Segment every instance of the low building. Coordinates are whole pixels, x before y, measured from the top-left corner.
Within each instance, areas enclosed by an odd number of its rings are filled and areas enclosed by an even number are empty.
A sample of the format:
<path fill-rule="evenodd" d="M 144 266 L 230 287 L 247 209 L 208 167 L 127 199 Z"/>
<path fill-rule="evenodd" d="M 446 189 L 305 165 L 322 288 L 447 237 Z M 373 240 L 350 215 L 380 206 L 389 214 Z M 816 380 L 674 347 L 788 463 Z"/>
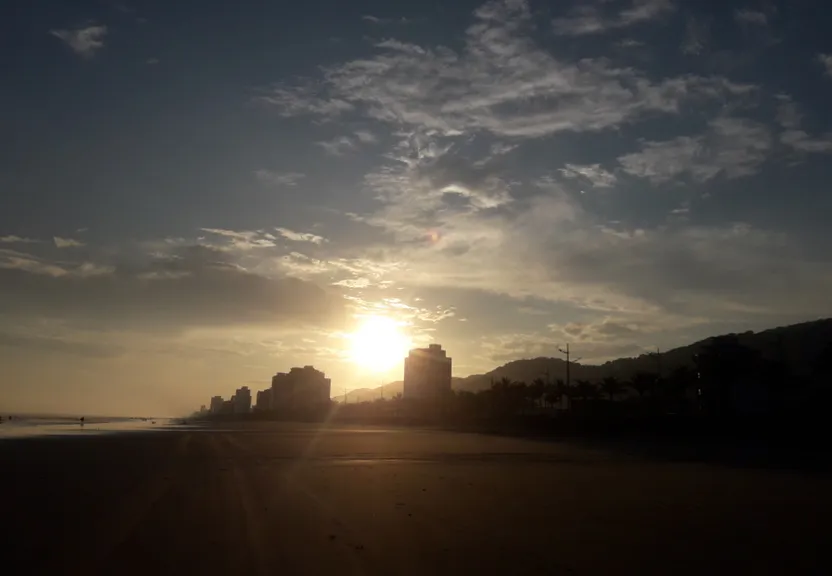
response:
<path fill-rule="evenodd" d="M 291 369 L 288 373 L 278 373 L 272 378 L 271 397 L 271 405 L 273 410 L 280 412 L 292 412 L 312 410 L 328 406 L 330 401 L 331 387 L 331 380 L 322 372 L 311 366 L 306 366 L 302 368 L 296 367 Z"/>
<path fill-rule="evenodd" d="M 428 348 L 412 349 L 405 360 L 404 367 L 403 398 L 408 399 L 429 399 L 438 398 L 451 392 L 452 366 L 452 360 L 446 353 L 439 344 L 431 344 Z"/>

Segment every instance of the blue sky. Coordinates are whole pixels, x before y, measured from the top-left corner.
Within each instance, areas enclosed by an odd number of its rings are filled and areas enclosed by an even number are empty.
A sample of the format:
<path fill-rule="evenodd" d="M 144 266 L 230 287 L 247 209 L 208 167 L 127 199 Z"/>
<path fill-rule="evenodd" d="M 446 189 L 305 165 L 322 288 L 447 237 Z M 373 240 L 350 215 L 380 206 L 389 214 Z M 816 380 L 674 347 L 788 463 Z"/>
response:
<path fill-rule="evenodd" d="M 482 372 L 511 359 L 552 354 L 567 341 L 587 362 L 675 346 L 715 333 L 768 327 L 830 315 L 832 275 L 829 246 L 832 66 L 829 21 L 819 2 L 681 2 L 677 0 L 600 0 L 578 3 L 507 0 L 487 2 L 397 2 L 209 3 L 33 1 L 3 8 L 2 32 L 9 50 L 0 72 L 0 122 L 4 136 L 0 158 L 0 362 L 11 367 L 0 382 L 0 404 L 14 409 L 173 413 L 244 384 L 262 389 L 273 372 L 309 362 L 327 371 L 338 390 L 399 377 L 398 367 L 377 375 L 351 363 L 345 342 L 362 318 L 372 313 L 395 319 L 414 344 L 440 341 L 454 358 L 456 375 Z"/>

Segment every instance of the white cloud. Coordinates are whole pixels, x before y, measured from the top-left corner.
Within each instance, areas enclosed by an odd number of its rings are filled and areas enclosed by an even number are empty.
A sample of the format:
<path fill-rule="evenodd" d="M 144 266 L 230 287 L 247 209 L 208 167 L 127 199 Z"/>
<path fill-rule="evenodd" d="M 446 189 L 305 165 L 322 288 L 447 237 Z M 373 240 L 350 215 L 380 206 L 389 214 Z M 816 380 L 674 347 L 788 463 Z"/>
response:
<path fill-rule="evenodd" d="M 82 242 L 74 239 L 69 238 L 53 237 L 53 242 L 57 248 L 63 248 L 82 247 L 86 245 Z"/>
<path fill-rule="evenodd" d="M 327 241 L 325 238 L 314 234 L 297 232 L 284 228 L 275 228 L 275 231 L 285 239 L 296 242 L 309 242 L 315 244 L 321 244 Z"/>
<path fill-rule="evenodd" d="M 627 154 L 618 159 L 624 171 L 634 176 L 648 179 L 655 183 L 663 183 L 685 174 L 702 183 L 722 173 L 727 178 L 736 178 L 756 174 L 766 159 L 773 143 L 768 128 L 761 124 L 747 119 L 724 117 L 709 121 L 709 129 L 703 134 L 695 136 L 681 136 L 665 142 L 648 141 L 644 143 L 640 152 Z"/>
<path fill-rule="evenodd" d="M 584 179 L 596 187 L 613 187 L 624 172 L 660 183 L 684 178 L 699 182 L 755 175 L 771 154 L 775 141 L 770 126 L 737 115 L 749 104 L 759 104 L 760 89 L 718 76 L 654 76 L 602 57 L 567 61 L 535 43 L 531 10 L 523 0 L 490 1 L 476 11 L 459 49 L 385 41 L 381 49 L 365 58 L 326 68 L 318 81 L 305 81 L 284 113 L 329 120 L 328 102 L 350 106 L 350 123 L 372 121 L 373 133 L 396 139 L 380 164 L 364 175 L 364 190 L 375 204 L 352 220 L 376 228 L 377 237 L 345 255 L 337 244 L 314 250 L 314 257 L 293 252 L 274 264 L 291 275 L 325 278 L 345 291 L 399 290 L 408 294 L 447 290 L 467 296 L 484 292 L 518 299 L 531 298 L 557 303 L 560 308 L 613 317 L 639 315 L 641 325 L 660 322 L 672 312 L 675 321 L 698 322 L 704 317 L 768 315 L 775 309 L 795 314 L 825 307 L 815 292 L 832 281 L 829 268 L 804 258 L 800 247 L 772 232 L 743 225 L 697 225 L 689 205 L 679 198 L 667 225 L 614 223 L 591 213 L 592 199 L 571 196 L 563 181 L 540 177 L 531 163 L 538 152 L 530 142 L 565 133 L 619 129 L 614 137 L 623 143 L 632 125 L 645 118 L 672 129 L 675 122 L 660 122 L 665 117 L 704 122 L 705 129 L 675 138 L 643 141 L 634 153 L 621 155 L 614 170 L 609 160 L 562 165 L 563 157 L 547 158 L 568 178 Z M 624 27 L 657 18 L 673 9 L 670 2 L 640 2 L 598 21 L 607 29 Z M 792 274 L 806 287 L 797 298 L 780 279 Z M 599 333 L 631 325 L 609 321 L 596 326 Z M 362 139 L 348 130 L 349 147 L 359 147 Z M 551 139 L 539 147 L 556 151 L 562 141 Z M 526 144 L 531 154 L 504 154 Z M 758 280 L 774 273 L 779 279 L 769 284 Z"/>
<path fill-rule="evenodd" d="M 625 8 L 614 14 L 604 7 L 607 2 L 602 1 L 592 5 L 582 4 L 575 8 L 569 16 L 553 20 L 552 25 L 555 32 L 562 35 L 575 36 L 604 33 L 611 30 L 624 28 L 641 23 L 653 20 L 675 9 L 674 3 L 670 0 L 632 0 L 627 8 Z"/>
<path fill-rule="evenodd" d="M 60 30 L 51 30 L 50 33 L 64 42 L 77 54 L 83 57 L 91 58 L 98 50 L 104 47 L 104 38 L 108 32 L 107 26 L 101 25 L 93 25 L 83 28 Z"/>
<path fill-rule="evenodd" d="M 826 76 L 832 77 L 832 54 L 818 54 L 817 59 L 819 63 L 823 66 L 824 70 Z"/>
<path fill-rule="evenodd" d="M 565 131 L 595 131 L 616 127 L 645 115 L 659 113 L 678 114 L 683 106 L 733 96 L 752 87 L 734 84 L 720 77 L 684 76 L 653 81 L 632 68 L 617 68 L 604 58 L 565 62 L 533 43 L 530 9 L 524 0 L 490 1 L 474 12 L 474 23 L 467 29 L 463 48 L 458 53 L 444 47 L 398 50 L 387 49 L 375 56 L 327 68 L 319 81 L 308 80 L 296 87 L 282 86 L 263 99 L 278 107 L 280 115 L 293 116 L 304 114 L 326 119 L 347 109 L 405 131 L 416 129 L 444 137 L 480 131 L 515 138 L 535 138 Z M 635 22 L 668 3 L 643 1 L 624 13 L 622 21 Z M 341 139 L 326 144 L 327 149 L 341 153 L 349 145 Z"/>
<path fill-rule="evenodd" d="M 256 178 L 261 182 L 269 184 L 290 187 L 296 186 L 305 176 L 305 174 L 296 172 L 281 172 L 263 169 L 258 169 L 255 173 Z"/>
<path fill-rule="evenodd" d="M 604 188 L 613 186 L 617 180 L 614 174 L 606 170 L 598 163 L 589 165 L 581 165 L 567 164 L 560 171 L 566 178 L 577 178 L 581 177 L 589 181 L 595 187 Z"/>

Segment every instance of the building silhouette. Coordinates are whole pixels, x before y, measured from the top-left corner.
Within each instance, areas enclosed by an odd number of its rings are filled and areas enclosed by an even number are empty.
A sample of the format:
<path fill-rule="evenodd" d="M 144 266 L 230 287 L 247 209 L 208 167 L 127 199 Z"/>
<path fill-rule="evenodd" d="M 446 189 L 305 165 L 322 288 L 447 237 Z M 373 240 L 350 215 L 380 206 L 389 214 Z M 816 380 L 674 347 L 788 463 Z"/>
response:
<path fill-rule="evenodd" d="M 210 412 L 213 414 L 219 414 L 222 410 L 223 402 L 223 398 L 220 396 L 213 396 L 210 401 Z"/>
<path fill-rule="evenodd" d="M 267 412 L 272 410 L 272 388 L 268 388 L 263 390 L 258 391 L 256 395 L 256 400 L 254 408 L 255 412 Z"/>
<path fill-rule="evenodd" d="M 247 414 L 251 412 L 251 393 L 249 387 L 243 386 L 237 390 L 232 398 L 233 406 L 233 412 L 236 414 Z"/>
<path fill-rule="evenodd" d="M 452 360 L 446 353 L 439 344 L 431 344 L 428 348 L 412 349 L 405 360 L 404 369 L 403 398 L 408 399 L 429 399 L 441 397 L 451 391 Z"/>
<path fill-rule="evenodd" d="M 278 412 L 292 412 L 314 410 L 328 405 L 330 401 L 331 387 L 331 382 L 322 371 L 317 370 L 312 366 L 307 365 L 302 368 L 294 367 L 287 373 L 278 373 L 272 378 L 271 395 L 271 409 Z"/>

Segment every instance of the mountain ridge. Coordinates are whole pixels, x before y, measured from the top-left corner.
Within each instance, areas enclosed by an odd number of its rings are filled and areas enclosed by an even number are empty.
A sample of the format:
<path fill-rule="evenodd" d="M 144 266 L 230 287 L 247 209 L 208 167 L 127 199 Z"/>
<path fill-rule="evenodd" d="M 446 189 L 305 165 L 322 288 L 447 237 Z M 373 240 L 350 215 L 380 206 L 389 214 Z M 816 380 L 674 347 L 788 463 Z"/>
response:
<path fill-rule="evenodd" d="M 763 357 L 782 361 L 796 374 L 808 373 L 811 365 L 822 355 L 832 350 L 832 317 L 762 330 L 758 332 L 727 333 L 710 337 L 660 353 L 649 353 L 634 357 L 621 358 L 598 364 L 582 364 L 570 361 L 570 376 L 572 381 L 580 379 L 596 381 L 608 376 L 614 376 L 620 379 L 628 379 L 639 371 L 667 374 L 679 366 L 693 366 L 694 355 L 702 348 L 718 338 L 736 337 L 740 344 L 759 352 Z M 566 362 L 563 358 L 538 357 L 511 361 L 483 374 L 452 378 L 452 390 L 476 392 L 490 388 L 491 382 L 505 378 L 528 383 L 537 378 L 553 381 L 566 378 Z M 382 397 L 381 387 L 356 389 L 346 394 L 349 402 L 371 401 Z M 390 399 L 403 390 L 403 381 L 397 381 L 384 385 L 383 396 Z M 342 395 L 335 400 L 343 400 Z"/>

